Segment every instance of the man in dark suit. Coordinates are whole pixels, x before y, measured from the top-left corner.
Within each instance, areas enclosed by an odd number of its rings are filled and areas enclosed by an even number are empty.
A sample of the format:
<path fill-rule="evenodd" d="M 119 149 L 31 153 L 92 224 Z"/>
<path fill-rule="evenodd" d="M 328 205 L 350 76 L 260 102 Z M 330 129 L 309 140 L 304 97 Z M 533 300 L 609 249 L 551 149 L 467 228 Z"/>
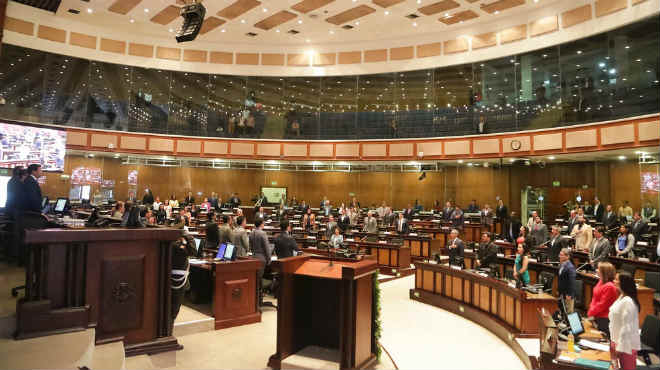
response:
<path fill-rule="evenodd" d="M 336 221 L 335 222 L 334 217 L 331 213 L 328 217 L 329 217 L 328 222 L 326 226 L 326 231 L 325 233 L 327 241 L 328 239 L 329 241 L 331 237 L 334 232 L 334 230 L 338 225 Z"/>
<path fill-rule="evenodd" d="M 463 266 L 464 250 L 464 245 L 463 241 L 458 238 L 459 232 L 457 229 L 452 229 L 450 233 L 448 243 L 447 241 L 447 246 L 449 257 L 449 261 L 450 265 Z"/>
<path fill-rule="evenodd" d="M 147 205 L 149 208 L 154 202 L 154 197 L 151 191 L 151 189 L 147 188 L 145 190 L 145 195 L 144 195 L 142 200 L 142 204 Z"/>
<path fill-rule="evenodd" d="M 635 238 L 636 241 L 640 241 L 642 235 L 647 233 L 648 228 L 648 224 L 643 220 L 642 220 L 639 212 L 635 212 L 633 216 L 633 221 L 631 227 L 631 232 Z"/>
<path fill-rule="evenodd" d="M 238 193 L 233 193 L 228 202 L 230 203 L 230 207 L 235 208 L 239 207 L 241 205 L 241 201 L 239 197 L 238 198 Z"/>
<path fill-rule="evenodd" d="M 341 209 L 341 214 L 337 223 L 337 225 L 342 231 L 342 233 L 346 231 L 346 230 L 350 224 L 350 217 L 346 214 L 346 209 Z"/>
<path fill-rule="evenodd" d="M 13 170 L 12 177 L 7 184 L 6 200 L 5 207 L 5 212 L 9 217 L 14 218 L 17 216 L 17 212 L 19 212 L 22 205 L 24 181 L 27 175 L 27 171 L 20 166 L 16 166 Z"/>
<path fill-rule="evenodd" d="M 446 221 L 450 221 L 451 219 L 451 215 L 454 209 L 455 208 L 451 206 L 451 202 L 447 201 L 446 204 L 445 208 L 443 210 L 443 217 Z"/>
<path fill-rule="evenodd" d="M 505 230 L 506 238 L 510 242 L 515 243 L 515 242 L 519 235 L 521 226 L 522 226 L 520 220 L 518 219 L 515 211 L 512 211 Z"/>
<path fill-rule="evenodd" d="M 469 213 L 479 213 L 480 211 L 480 209 L 476 202 L 477 201 L 473 199 L 468 206 L 467 211 Z"/>
<path fill-rule="evenodd" d="M 184 202 L 186 206 L 187 205 L 194 205 L 195 201 L 195 199 L 192 192 L 190 192 L 192 191 L 188 192 L 188 196 L 186 197 Z"/>
<path fill-rule="evenodd" d="M 593 214 L 595 217 L 597 222 L 604 222 L 603 218 L 604 212 L 605 211 L 603 206 L 598 198 L 594 199 Z"/>
<path fill-rule="evenodd" d="M 604 212 L 602 221 L 606 229 L 611 229 L 617 226 L 617 217 L 616 212 L 614 212 L 611 205 L 607 205 L 606 210 L 606 212 Z"/>
<path fill-rule="evenodd" d="M 607 259 L 611 252 L 611 246 L 609 241 L 604 235 L 604 228 L 601 226 L 599 226 L 594 229 L 594 237 L 592 241 L 591 245 L 589 249 L 589 259 L 591 264 L 595 271 L 598 271 L 598 263 L 607 261 Z"/>
<path fill-rule="evenodd" d="M 497 259 L 498 247 L 491 240 L 491 232 L 483 232 L 481 238 L 481 242 L 479 246 L 478 257 L 476 261 L 477 267 L 489 268 L 493 269 L 497 263 Z"/>
<path fill-rule="evenodd" d="M 550 239 L 547 244 L 548 250 L 547 255 L 549 260 L 555 262 L 559 261 L 559 254 L 562 249 L 567 247 L 567 243 L 565 238 L 560 235 L 560 229 L 558 225 L 553 225 L 551 228 L 551 232 Z"/>
<path fill-rule="evenodd" d="M 575 288 L 575 281 L 576 271 L 574 266 L 570 260 L 570 253 L 568 248 L 565 248 L 560 251 L 559 256 L 560 265 L 558 279 L 558 293 L 563 300 L 566 308 L 566 314 L 574 312 Z"/>
<path fill-rule="evenodd" d="M 275 239 L 274 244 L 275 245 L 274 249 L 276 254 L 278 258 L 282 258 L 291 257 L 294 255 L 294 251 L 299 251 L 298 247 L 294 238 L 290 236 L 291 227 L 287 220 L 280 224 L 281 232 Z"/>
<path fill-rule="evenodd" d="M 505 225 L 505 221 L 508 217 L 508 210 L 501 198 L 500 200 L 499 198 L 498 203 L 496 210 L 496 215 L 499 220 L 502 224 L 503 226 Z"/>
<path fill-rule="evenodd" d="M 42 210 L 41 203 L 42 205 L 42 193 L 37 179 L 42 175 L 41 164 L 30 164 L 27 169 L 27 176 L 24 181 L 22 196 L 22 205 L 21 210 L 26 211 L 36 212 L 40 213 Z"/>
<path fill-rule="evenodd" d="M 255 219 L 255 229 L 249 234 L 249 243 L 253 253 L 253 257 L 263 262 L 263 264 L 257 272 L 257 283 L 259 295 L 259 304 L 262 305 L 263 297 L 261 289 L 262 283 L 262 279 L 264 272 L 266 266 L 270 264 L 271 259 L 272 249 L 268 241 L 268 236 L 263 230 L 263 219 Z"/>
<path fill-rule="evenodd" d="M 398 219 L 397 220 L 395 224 L 396 230 L 399 234 L 408 234 L 409 229 L 408 222 L 404 217 L 404 213 L 399 213 Z"/>
<path fill-rule="evenodd" d="M 530 231 L 530 235 L 533 239 L 533 247 L 539 246 L 540 244 L 545 243 L 548 239 L 548 233 L 547 226 L 543 223 L 541 218 L 538 215 L 535 220 L 535 223 Z"/>
<path fill-rule="evenodd" d="M 266 220 L 267 216 L 262 206 L 260 206 L 254 216 L 255 220 L 260 219 L 262 222 Z"/>

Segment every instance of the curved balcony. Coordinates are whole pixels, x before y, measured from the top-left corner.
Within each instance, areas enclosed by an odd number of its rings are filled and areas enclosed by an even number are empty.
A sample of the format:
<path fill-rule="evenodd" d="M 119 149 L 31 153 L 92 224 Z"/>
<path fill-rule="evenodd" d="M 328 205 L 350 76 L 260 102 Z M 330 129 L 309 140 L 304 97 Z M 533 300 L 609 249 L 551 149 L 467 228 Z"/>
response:
<path fill-rule="evenodd" d="M 93 61 L 3 44 L 0 67 L 0 94 L 6 102 L 0 108 L 0 118 L 77 127 L 146 133 L 226 138 L 316 140 L 349 140 L 444 137 L 525 131 L 616 120 L 660 112 L 659 93 L 660 17 L 654 16 L 627 26 L 569 43 L 488 61 L 416 71 L 340 77 L 250 77 L 192 73 L 153 69 Z"/>

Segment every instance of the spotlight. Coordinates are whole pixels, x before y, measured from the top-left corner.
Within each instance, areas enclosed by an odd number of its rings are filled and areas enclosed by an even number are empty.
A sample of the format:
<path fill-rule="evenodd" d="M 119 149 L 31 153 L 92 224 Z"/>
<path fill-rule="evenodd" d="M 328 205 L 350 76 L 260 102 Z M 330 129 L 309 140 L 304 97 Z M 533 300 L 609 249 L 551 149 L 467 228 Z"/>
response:
<path fill-rule="evenodd" d="M 206 11 L 205 7 L 200 3 L 192 3 L 181 8 L 180 14 L 184 20 L 183 24 L 180 30 L 177 32 L 176 39 L 178 43 L 192 41 L 196 38 L 199 33 L 203 23 Z"/>

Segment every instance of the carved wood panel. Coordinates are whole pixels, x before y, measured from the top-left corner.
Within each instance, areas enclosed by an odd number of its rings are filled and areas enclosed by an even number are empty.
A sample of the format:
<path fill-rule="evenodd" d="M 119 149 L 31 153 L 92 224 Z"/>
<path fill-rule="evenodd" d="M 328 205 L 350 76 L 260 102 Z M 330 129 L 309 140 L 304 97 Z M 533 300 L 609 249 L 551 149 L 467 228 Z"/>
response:
<path fill-rule="evenodd" d="M 102 259 L 100 308 L 101 314 L 99 324 L 100 328 L 106 333 L 136 329 L 142 327 L 143 313 L 144 291 L 143 282 L 144 278 L 145 256 L 118 257 L 111 257 Z"/>

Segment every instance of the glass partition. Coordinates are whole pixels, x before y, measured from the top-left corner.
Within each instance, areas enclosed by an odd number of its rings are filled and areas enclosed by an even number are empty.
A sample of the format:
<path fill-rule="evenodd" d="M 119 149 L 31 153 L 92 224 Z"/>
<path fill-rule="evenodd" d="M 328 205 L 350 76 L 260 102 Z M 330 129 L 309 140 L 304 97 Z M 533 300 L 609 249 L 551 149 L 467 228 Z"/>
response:
<path fill-rule="evenodd" d="M 370 139 L 466 135 L 540 129 L 591 122 L 604 121 L 660 112 L 660 78 L 659 71 L 660 17 L 654 16 L 627 26 L 590 37 L 525 53 L 474 63 L 413 71 L 354 76 L 322 77 L 250 77 L 182 72 L 119 65 L 70 57 L 4 44 L 0 56 L 0 118 L 82 127 L 200 136 L 290 139 Z"/>

